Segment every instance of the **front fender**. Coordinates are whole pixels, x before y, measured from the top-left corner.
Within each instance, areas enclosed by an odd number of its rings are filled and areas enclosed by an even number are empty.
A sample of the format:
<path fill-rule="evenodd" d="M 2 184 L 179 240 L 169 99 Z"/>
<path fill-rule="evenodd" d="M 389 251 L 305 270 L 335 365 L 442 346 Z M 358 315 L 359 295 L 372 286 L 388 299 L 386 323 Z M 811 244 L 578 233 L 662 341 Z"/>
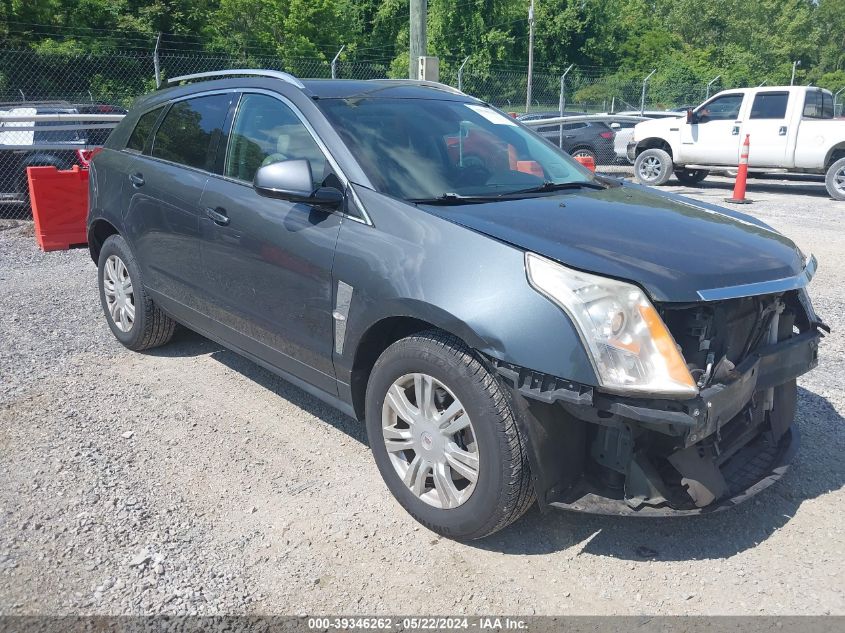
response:
<path fill-rule="evenodd" d="M 341 353 L 335 348 L 335 367 L 339 381 L 349 384 L 356 351 L 360 342 L 369 329 L 384 319 L 398 316 L 419 319 L 454 334 L 479 351 L 495 359 L 588 385 L 597 385 L 595 373 L 572 323 L 560 309 L 529 286 L 524 267 L 524 252 L 518 248 L 430 214 L 416 207 L 362 187 L 355 188 L 374 225 L 344 220 L 339 236 L 334 266 L 335 288 L 341 283 L 351 288 Z"/>

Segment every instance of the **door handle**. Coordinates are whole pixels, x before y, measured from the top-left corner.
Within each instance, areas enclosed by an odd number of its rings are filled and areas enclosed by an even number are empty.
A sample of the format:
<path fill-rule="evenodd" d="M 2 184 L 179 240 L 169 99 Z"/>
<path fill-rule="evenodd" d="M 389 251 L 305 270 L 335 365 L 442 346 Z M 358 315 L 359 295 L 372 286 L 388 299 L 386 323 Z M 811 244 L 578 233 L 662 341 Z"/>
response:
<path fill-rule="evenodd" d="M 779 136 L 786 136 L 787 132 L 787 127 L 785 126 L 780 126 L 779 130 L 778 132 Z"/>
<path fill-rule="evenodd" d="M 229 224 L 230 218 L 226 214 L 224 209 L 218 207 L 217 209 L 211 208 L 206 208 L 205 212 L 208 217 L 218 225 L 225 226 Z"/>
<path fill-rule="evenodd" d="M 734 135 L 739 135 L 739 126 L 733 126 L 731 134 Z"/>
<path fill-rule="evenodd" d="M 133 187 L 137 188 L 142 186 L 146 183 L 143 177 L 140 173 L 129 174 L 129 179 Z"/>

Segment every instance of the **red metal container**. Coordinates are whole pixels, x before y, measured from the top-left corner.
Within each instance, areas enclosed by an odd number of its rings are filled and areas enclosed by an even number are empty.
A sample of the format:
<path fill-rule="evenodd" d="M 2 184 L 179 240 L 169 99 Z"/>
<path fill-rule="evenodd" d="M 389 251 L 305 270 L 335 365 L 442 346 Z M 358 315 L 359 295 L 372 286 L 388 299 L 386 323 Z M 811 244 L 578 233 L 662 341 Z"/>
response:
<path fill-rule="evenodd" d="M 50 165 L 42 167 L 28 167 L 27 172 L 36 239 L 40 248 L 45 251 L 64 250 L 76 245 L 83 245 L 87 244 L 86 224 L 88 201 L 88 170 L 75 166 L 70 170 L 60 171 Z"/>

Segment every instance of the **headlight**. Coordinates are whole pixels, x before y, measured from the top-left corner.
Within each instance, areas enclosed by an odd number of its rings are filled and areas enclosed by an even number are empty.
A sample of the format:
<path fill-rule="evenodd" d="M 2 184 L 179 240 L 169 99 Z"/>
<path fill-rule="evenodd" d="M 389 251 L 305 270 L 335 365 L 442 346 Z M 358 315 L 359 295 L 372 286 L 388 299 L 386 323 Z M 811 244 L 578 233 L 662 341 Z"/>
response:
<path fill-rule="evenodd" d="M 653 305 L 639 288 L 627 283 L 570 269 L 532 253 L 527 253 L 525 261 L 529 283 L 564 310 L 572 319 L 591 357 L 602 387 L 610 391 L 625 393 L 632 392 L 678 396 L 695 396 L 698 389 L 674 340 Z"/>

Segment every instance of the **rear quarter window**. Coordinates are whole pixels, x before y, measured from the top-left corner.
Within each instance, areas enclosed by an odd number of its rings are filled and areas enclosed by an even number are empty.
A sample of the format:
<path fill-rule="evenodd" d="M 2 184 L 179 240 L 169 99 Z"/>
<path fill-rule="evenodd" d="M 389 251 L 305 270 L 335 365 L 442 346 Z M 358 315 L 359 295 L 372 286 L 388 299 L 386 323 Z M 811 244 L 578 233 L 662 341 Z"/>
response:
<path fill-rule="evenodd" d="M 162 106 L 144 114 L 139 118 L 131 135 L 130 136 L 126 145 L 126 149 L 139 152 L 143 151 L 157 119 L 162 110 Z"/>

